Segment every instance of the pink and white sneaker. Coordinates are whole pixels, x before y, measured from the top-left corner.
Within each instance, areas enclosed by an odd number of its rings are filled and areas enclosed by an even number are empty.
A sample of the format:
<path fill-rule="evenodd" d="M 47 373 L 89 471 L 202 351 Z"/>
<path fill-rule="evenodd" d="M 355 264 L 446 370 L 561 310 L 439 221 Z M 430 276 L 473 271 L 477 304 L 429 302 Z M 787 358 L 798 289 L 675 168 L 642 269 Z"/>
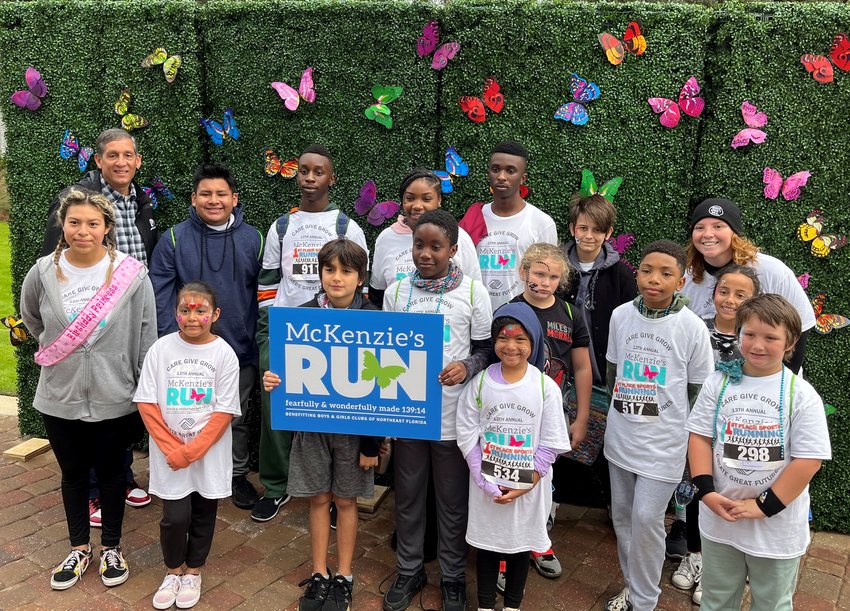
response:
<path fill-rule="evenodd" d="M 135 507 L 144 507 L 151 503 L 151 498 L 145 490 L 141 488 L 133 481 L 128 483 L 126 492 L 125 501 L 128 506 Z"/>
<path fill-rule="evenodd" d="M 97 528 L 101 528 L 102 524 L 101 507 L 99 498 L 95 498 L 93 499 L 89 499 L 89 514 L 90 527 Z"/>

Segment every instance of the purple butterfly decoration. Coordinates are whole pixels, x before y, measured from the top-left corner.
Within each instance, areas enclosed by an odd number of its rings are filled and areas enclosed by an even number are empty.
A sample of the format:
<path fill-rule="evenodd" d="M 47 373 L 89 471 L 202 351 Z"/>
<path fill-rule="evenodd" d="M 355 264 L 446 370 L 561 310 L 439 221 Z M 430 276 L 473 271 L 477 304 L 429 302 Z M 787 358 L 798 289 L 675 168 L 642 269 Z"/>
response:
<path fill-rule="evenodd" d="M 460 50 L 460 44 L 457 42 L 446 42 L 438 47 L 440 30 L 438 22 L 434 21 L 430 21 L 423 27 L 422 34 L 417 40 L 417 53 L 419 57 L 424 57 L 434 52 L 431 65 L 433 69 L 438 70 L 445 68 L 449 60 L 453 59 Z"/>
<path fill-rule="evenodd" d="M 30 65 L 25 72 L 25 79 L 28 89 L 15 91 L 10 97 L 10 101 L 20 108 L 25 108 L 31 111 L 37 110 L 41 105 L 41 99 L 47 94 L 48 86 L 42 78 L 40 72 Z"/>
<path fill-rule="evenodd" d="M 174 197 L 173 193 L 159 177 L 153 179 L 150 187 L 146 186 L 141 187 L 151 200 L 153 209 L 157 209 L 159 202 L 159 198 L 163 198 L 171 201 Z"/>
<path fill-rule="evenodd" d="M 367 221 L 374 226 L 380 226 L 387 220 L 396 216 L 400 208 L 399 203 L 391 200 L 379 202 L 377 200 L 377 189 L 374 181 L 368 180 L 360 190 L 359 195 L 355 202 L 354 207 L 357 214 L 362 215 L 367 215 Z"/>
<path fill-rule="evenodd" d="M 802 288 L 807 289 L 812 275 L 806 272 L 796 277 L 798 281 L 802 287 Z"/>
<path fill-rule="evenodd" d="M 624 258 L 624 253 L 635 243 L 636 239 L 635 235 L 631 233 L 627 233 L 623 234 L 619 234 L 608 239 L 608 243 L 615 249 L 620 256 L 622 261 L 634 272 L 636 271 L 633 265 Z"/>

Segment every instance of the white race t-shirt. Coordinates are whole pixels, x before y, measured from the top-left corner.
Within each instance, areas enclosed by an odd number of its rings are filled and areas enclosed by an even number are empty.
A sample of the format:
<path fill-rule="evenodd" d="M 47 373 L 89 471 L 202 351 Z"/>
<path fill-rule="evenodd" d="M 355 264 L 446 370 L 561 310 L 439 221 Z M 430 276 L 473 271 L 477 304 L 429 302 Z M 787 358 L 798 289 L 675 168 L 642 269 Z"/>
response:
<path fill-rule="evenodd" d="M 688 436 L 684 428 L 689 412 L 687 384 L 702 384 L 715 368 L 709 333 L 702 320 L 686 308 L 657 319 L 650 319 L 640 314 L 631 301 L 616 308 L 611 317 L 606 360 L 617 365 L 617 377 L 608 415 L 604 443 L 606 458 L 618 467 L 651 479 L 673 483 L 680 482 L 685 464 Z"/>
<path fill-rule="evenodd" d="M 157 340 L 146 354 L 139 382 L 133 401 L 157 404 L 161 409 L 163 420 L 173 434 L 188 444 L 209 421 L 213 412 L 222 412 L 237 416 L 241 414 L 239 396 L 239 362 L 232 348 L 221 337 L 201 346 L 184 341 L 176 331 Z M 164 500 L 182 499 L 193 491 L 208 499 L 225 498 L 231 494 L 232 463 L 232 449 L 231 428 L 227 427 L 223 435 L 202 458 L 183 469 L 173 470 L 169 467 L 160 448 L 153 442 L 149 445 L 150 480 L 149 491 Z"/>
<path fill-rule="evenodd" d="M 477 443 L 483 448 L 482 472 L 485 478 L 500 486 L 517 487 L 513 482 L 530 483 L 534 470 L 533 457 L 539 445 L 561 453 L 569 451 L 570 443 L 562 406 L 562 396 L 557 383 L 530 364 L 522 381 L 510 384 L 497 383 L 485 370 L 473 378 L 466 386 L 458 404 L 457 419 L 458 445 L 465 457 Z M 531 550 L 544 553 L 551 545 L 546 526 L 552 500 L 552 472 L 551 468 L 532 490 L 506 505 L 497 504 L 469 478 L 469 514 L 466 541 L 476 548 L 506 553 L 513 553 Z M 476 399 L 480 387 L 480 409 Z"/>
<path fill-rule="evenodd" d="M 782 373 L 759 377 L 744 376 L 740 384 L 728 384 L 722 398 L 722 406 L 716 417 L 716 442 L 713 449 L 713 474 L 716 491 L 734 501 L 755 498 L 774 483 L 793 458 L 803 458 L 827 460 L 831 458 L 831 448 L 823 402 L 813 387 L 799 376 L 794 379 L 793 398 L 791 390 L 792 371 L 784 368 L 783 421 L 779 422 L 779 402 Z M 742 519 L 735 522 L 727 522 L 705 506 L 700 510 L 700 532 L 709 540 L 731 546 L 745 553 L 760 557 L 783 559 L 798 557 L 805 553 L 810 540 L 808 521 L 809 494 L 808 487 L 779 514 L 763 519 Z M 705 383 L 686 425 L 687 430 L 709 438 L 713 437 L 717 404 L 724 377 L 721 372 L 715 372 Z M 781 440 L 784 436 L 784 459 L 780 458 Z"/>
<path fill-rule="evenodd" d="M 77 267 L 68 262 L 65 250 L 60 254 L 59 265 L 67 281 L 60 283 L 61 297 L 64 310 L 69 322 L 74 320 L 90 300 L 94 297 L 106 280 L 107 271 L 110 263 L 109 255 L 105 254 L 101 260 L 93 266 L 84 268 Z M 108 316 L 102 319 L 85 341 L 85 345 L 91 345 L 95 340 L 100 332 L 107 324 Z M 128 256 L 123 253 L 117 251 L 113 269 Z"/>
<path fill-rule="evenodd" d="M 797 309 L 802 321 L 802 330 L 806 331 L 815 326 L 815 317 L 811 302 L 791 269 L 786 266 L 781 260 L 761 252 L 756 255 L 755 260 L 751 267 L 758 273 L 762 293 L 777 294 L 785 298 Z M 706 272 L 702 282 L 698 284 L 694 282 L 691 270 L 686 270 L 685 277 L 686 281 L 681 293 L 689 297 L 690 301 L 688 307 L 701 318 L 713 317 L 715 313 L 713 294 L 716 279 Z"/>
<path fill-rule="evenodd" d="M 378 237 L 375 243 L 371 278 L 369 284 L 376 289 L 384 290 L 393 283 L 412 274 L 415 269 L 412 258 L 412 233 L 398 233 L 391 227 L 387 227 Z M 479 281 L 481 280 L 481 272 L 476 251 L 471 239 L 465 230 L 459 228 L 457 254 L 451 259 L 465 275 Z"/>
<path fill-rule="evenodd" d="M 519 267 L 522 256 L 530 245 L 537 242 L 547 242 L 558 246 L 556 225 L 553 219 L 532 204 L 526 203 L 525 208 L 516 214 L 508 217 L 498 216 L 492 212 L 492 204 L 485 204 L 482 210 L 488 233 L 476 246 L 483 281 L 489 293 L 493 311 L 523 291 L 523 286 L 519 276 Z"/>
<path fill-rule="evenodd" d="M 262 267 L 266 269 L 280 268 L 281 279 L 273 305 L 296 307 L 312 299 L 320 289 L 320 278 L 318 266 L 318 253 L 325 244 L 336 237 L 336 223 L 340 211 L 335 210 L 320 212 L 308 212 L 300 211 L 290 214 L 289 221 L 281 252 L 280 241 L 277 230 L 277 220 L 272 224 L 267 234 Z M 368 252 L 364 233 L 354 220 L 350 218 L 346 231 L 346 237 L 354 241 Z"/>
<path fill-rule="evenodd" d="M 383 311 L 433 313 L 444 314 L 444 343 L 443 366 L 467 358 L 471 352 L 471 340 L 489 339 L 492 320 L 489 297 L 481 282 L 474 281 L 465 275 L 458 287 L 441 295 L 411 286 L 409 276 L 391 285 L 384 294 Z M 463 384 L 442 387 L 442 411 L 441 440 L 456 440 L 456 409 L 458 399 L 463 389 Z"/>

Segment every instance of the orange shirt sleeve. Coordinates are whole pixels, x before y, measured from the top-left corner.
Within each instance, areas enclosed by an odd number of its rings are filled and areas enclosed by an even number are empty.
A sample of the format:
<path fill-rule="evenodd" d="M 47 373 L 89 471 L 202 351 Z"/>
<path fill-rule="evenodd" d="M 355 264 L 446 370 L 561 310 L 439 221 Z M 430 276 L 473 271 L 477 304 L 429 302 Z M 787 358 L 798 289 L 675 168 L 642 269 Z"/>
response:
<path fill-rule="evenodd" d="M 214 412 L 209 421 L 195 438 L 187 444 L 182 444 L 166 453 L 167 462 L 174 468 L 184 468 L 193 462 L 201 459 L 213 445 L 219 441 L 231 423 L 233 415 L 228 413 Z"/>
<path fill-rule="evenodd" d="M 138 408 L 144 423 L 151 437 L 160 449 L 166 456 L 175 449 L 183 446 L 182 440 L 172 433 L 163 420 L 161 411 L 158 405 L 151 403 L 139 403 Z"/>

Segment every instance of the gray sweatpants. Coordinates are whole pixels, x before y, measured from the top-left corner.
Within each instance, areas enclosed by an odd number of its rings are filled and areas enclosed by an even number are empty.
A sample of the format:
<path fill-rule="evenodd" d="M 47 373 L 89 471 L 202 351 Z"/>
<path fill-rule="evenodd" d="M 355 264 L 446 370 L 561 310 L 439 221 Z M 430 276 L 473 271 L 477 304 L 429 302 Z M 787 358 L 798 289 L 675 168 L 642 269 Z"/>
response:
<path fill-rule="evenodd" d="M 664 519 L 666 508 L 678 482 L 670 483 L 652 479 L 631 472 L 609 463 L 611 486 L 611 509 L 612 519 L 617 538 L 618 553 L 621 569 L 630 592 L 630 598 L 634 611 L 652 611 L 656 607 L 661 591 L 659 584 L 665 556 L 665 538 Z"/>
<path fill-rule="evenodd" d="M 424 556 L 425 518 L 429 468 L 433 470 L 439 538 L 438 543 L 438 555 L 442 579 L 450 581 L 465 581 L 465 570 L 467 558 L 467 545 L 465 541 L 468 511 L 469 472 L 467 464 L 455 441 L 431 441 L 398 439 L 395 443 L 394 453 L 395 475 L 394 479 L 397 537 L 397 574 L 411 576 L 423 569 Z"/>
<path fill-rule="evenodd" d="M 241 416 L 233 418 L 231 423 L 232 441 L 233 477 L 244 475 L 248 475 L 250 428 L 249 409 L 252 404 L 252 399 L 257 378 L 257 368 L 252 365 L 240 367 L 239 376 L 239 384 Z"/>

